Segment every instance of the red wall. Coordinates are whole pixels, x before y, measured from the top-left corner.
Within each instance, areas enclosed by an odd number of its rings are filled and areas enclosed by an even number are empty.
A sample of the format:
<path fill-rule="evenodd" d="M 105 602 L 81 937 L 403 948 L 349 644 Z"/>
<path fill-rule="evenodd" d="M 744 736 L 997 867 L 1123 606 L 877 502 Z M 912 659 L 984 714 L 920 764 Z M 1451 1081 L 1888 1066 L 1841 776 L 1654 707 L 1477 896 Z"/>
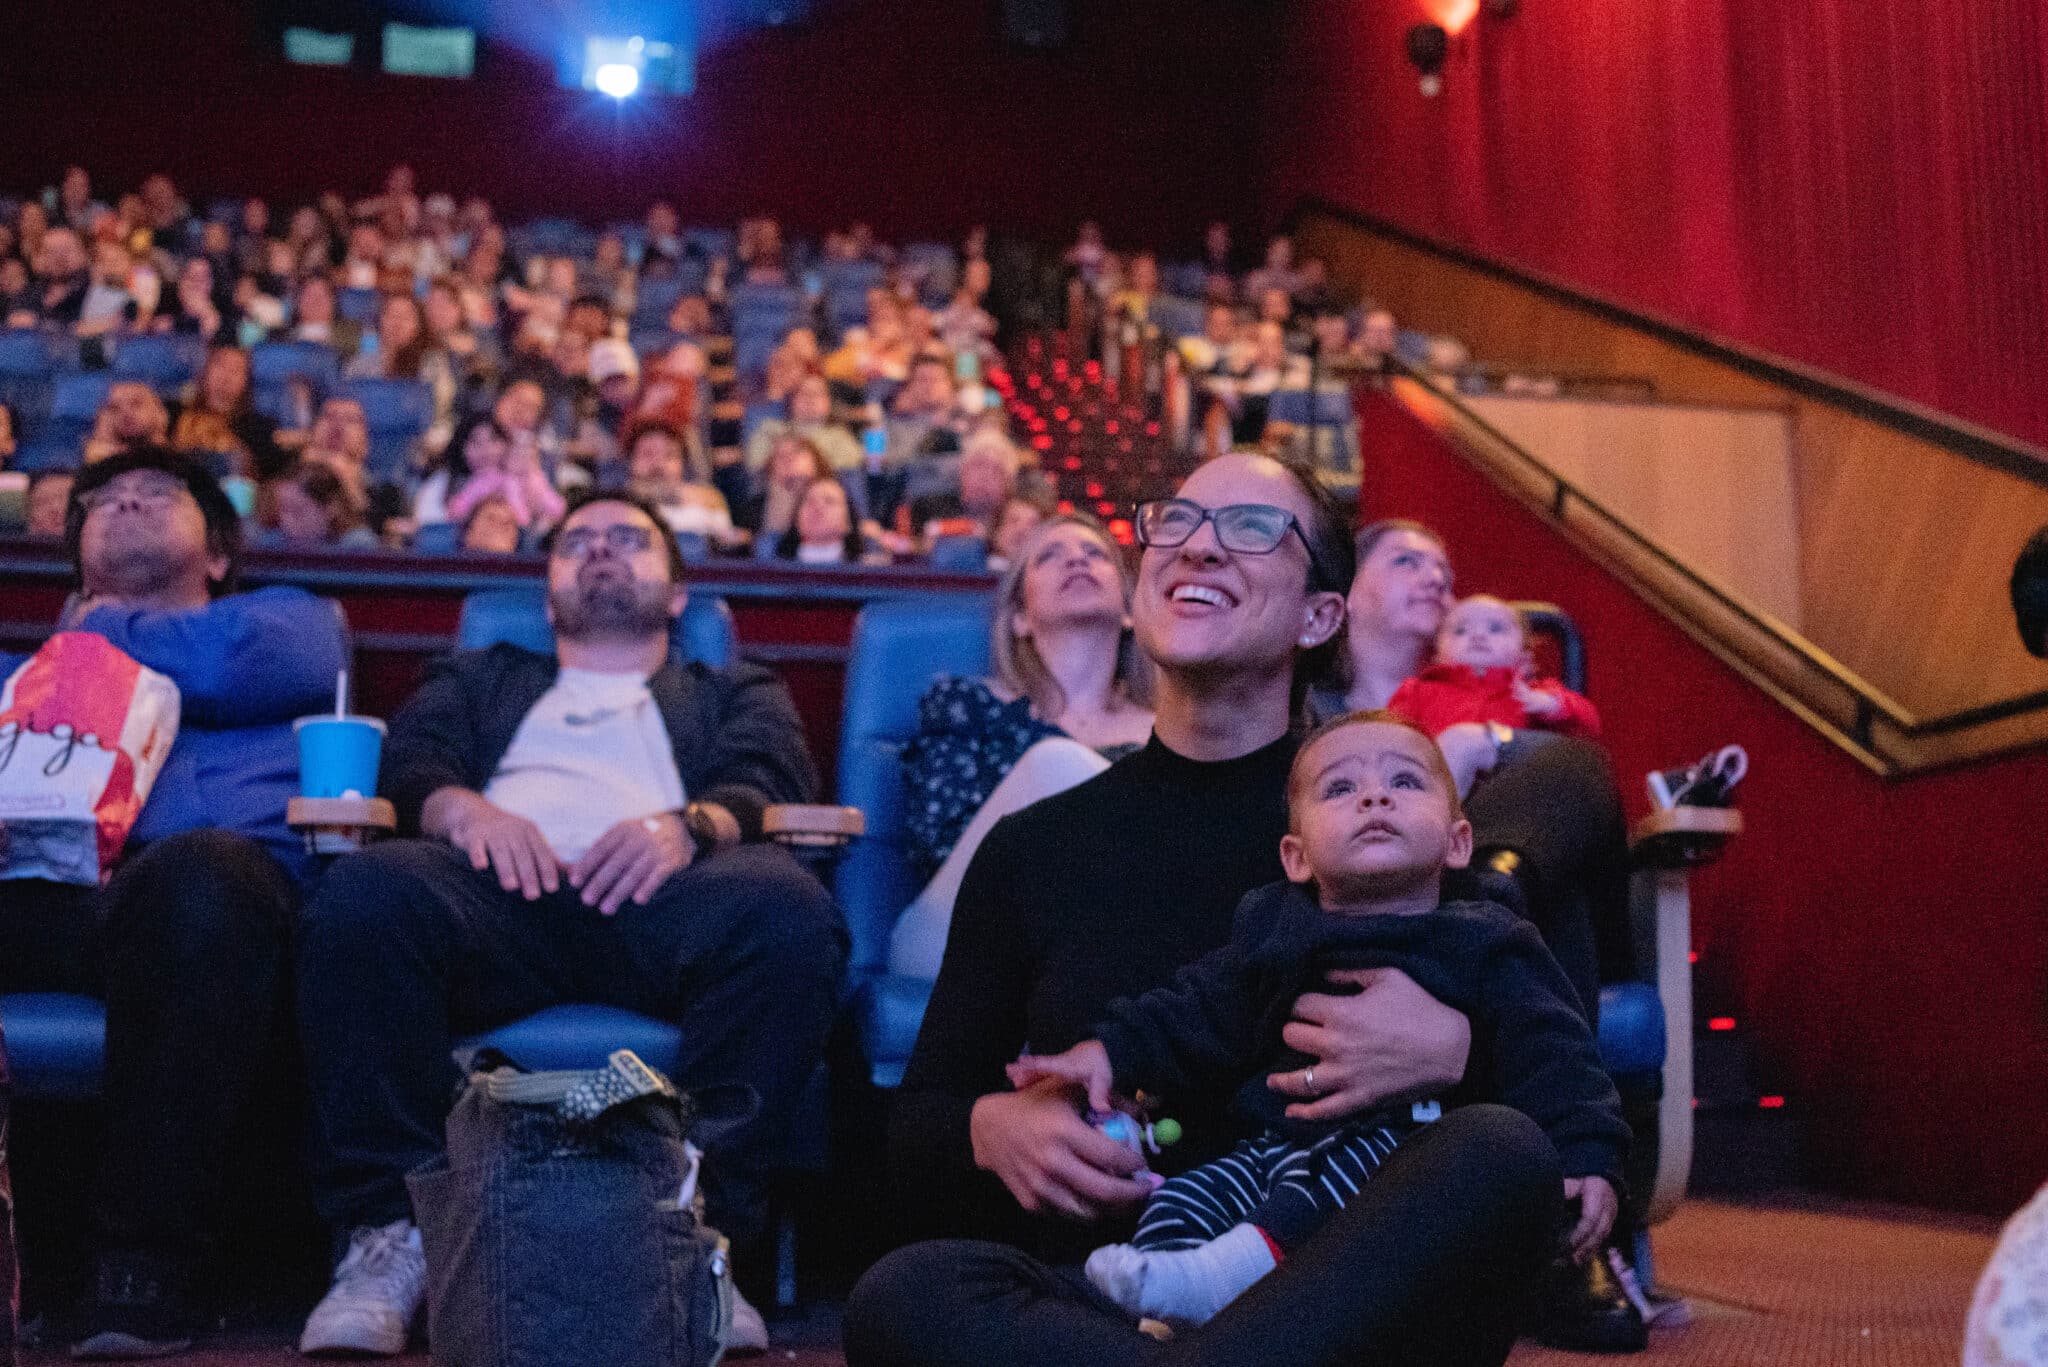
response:
<path fill-rule="evenodd" d="M 261 55 L 244 0 L 106 0 L 63 6 L 62 21 L 8 26 L 0 57 L 0 190 L 47 185 L 66 161 L 81 160 L 121 186 L 161 167 L 203 194 L 248 190 L 299 197 L 330 186 L 367 193 L 394 159 L 414 162 L 427 186 L 489 194 L 513 212 L 639 213 L 656 191 L 677 200 L 689 221 L 720 222 L 768 209 L 807 229 L 863 215 L 888 235 L 957 230 L 977 221 L 1064 237 L 1082 216 L 1100 216 L 1114 244 L 1198 238 L 1204 214 L 1248 219 L 1253 204 L 1252 119 L 1184 118 L 1227 92 L 1250 89 L 1271 32 L 1241 0 L 1131 0 L 1076 12 L 1067 50 L 1041 56 L 1003 44 L 996 0 L 818 0 L 816 22 L 801 30 L 753 30 L 700 53 L 695 95 L 612 107 L 604 97 L 556 89 L 547 58 L 488 47 L 472 83 L 298 67 Z"/>
<path fill-rule="evenodd" d="M 1479 19 L 1454 40 L 1441 98 L 1423 99 L 1401 41 L 1407 27 L 1457 0 L 1304 0 L 1289 6 L 1284 77 L 1271 85 L 1268 192 L 1278 213 L 1304 192 L 1547 275 L 1620 303 L 1795 359 L 2048 446 L 2048 171 L 2048 13 L 2034 0 L 1623 0 L 1594 4 L 1527 3 L 1513 20 Z"/>
<path fill-rule="evenodd" d="M 1740 741 L 1754 761 L 1739 796 L 1748 831 L 1694 881 L 1694 919 L 1701 1001 L 1729 1011 L 1751 1035 L 1765 1086 L 1782 1086 L 1807 1140 L 1807 1176 L 1816 1186 L 1853 1194 L 1990 1212 L 2011 1211 L 2048 1172 L 2048 832 L 2041 819 L 2048 755 L 2038 753 L 1891 783 L 1874 776 L 1729 669 L 1449 451 L 1439 438 L 1388 397 L 1366 395 L 1364 516 L 1416 516 L 1450 535 L 1460 591 L 1556 600 L 1576 618 L 1589 641 L 1591 685 L 1633 819 L 1647 808 L 1641 775 Z"/>

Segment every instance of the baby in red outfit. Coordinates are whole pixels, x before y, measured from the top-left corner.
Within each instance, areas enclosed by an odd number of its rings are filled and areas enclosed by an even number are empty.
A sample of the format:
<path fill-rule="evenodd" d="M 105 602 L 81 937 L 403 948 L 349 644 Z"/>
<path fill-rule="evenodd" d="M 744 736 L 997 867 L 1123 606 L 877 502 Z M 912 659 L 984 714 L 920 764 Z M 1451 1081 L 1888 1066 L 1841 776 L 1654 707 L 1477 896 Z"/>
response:
<path fill-rule="evenodd" d="M 1535 727 L 1590 739 L 1600 736 L 1599 716 L 1591 701 L 1554 680 L 1533 678 L 1526 626 L 1519 612 L 1504 600 L 1477 594 L 1454 604 L 1437 635 L 1437 661 L 1400 685 L 1387 707 L 1435 736 L 1453 724 L 1464 722 L 1497 723 L 1516 728 Z"/>

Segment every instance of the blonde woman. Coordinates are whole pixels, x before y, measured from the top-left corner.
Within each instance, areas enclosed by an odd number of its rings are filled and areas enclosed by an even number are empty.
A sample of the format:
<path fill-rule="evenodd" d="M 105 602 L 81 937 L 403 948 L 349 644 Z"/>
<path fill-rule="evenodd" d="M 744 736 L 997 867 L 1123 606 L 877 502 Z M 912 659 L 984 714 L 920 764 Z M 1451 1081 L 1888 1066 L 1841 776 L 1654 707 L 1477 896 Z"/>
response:
<path fill-rule="evenodd" d="M 1149 671 L 1131 638 L 1128 609 L 1132 584 L 1120 548 L 1092 517 L 1065 514 L 1036 527 L 999 583 L 992 633 L 993 678 L 937 680 L 920 701 L 920 731 L 904 751 L 911 861 L 930 881 L 891 934 L 890 972 L 911 976 L 936 977 L 956 894 L 974 851 L 1000 817 L 1097 775 L 1115 759 L 1145 744 L 1151 731 Z"/>

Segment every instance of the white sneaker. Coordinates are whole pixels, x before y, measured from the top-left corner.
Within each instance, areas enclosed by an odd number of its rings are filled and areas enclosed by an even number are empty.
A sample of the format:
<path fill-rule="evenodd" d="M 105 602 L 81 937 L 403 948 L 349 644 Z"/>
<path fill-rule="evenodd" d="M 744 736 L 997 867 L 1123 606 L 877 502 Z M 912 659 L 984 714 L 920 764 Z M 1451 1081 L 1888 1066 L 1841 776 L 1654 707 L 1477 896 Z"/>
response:
<path fill-rule="evenodd" d="M 336 1272 L 331 1289 L 310 1314 L 298 1344 L 303 1354 L 345 1353 L 396 1356 L 404 1351 L 424 1293 L 425 1263 L 419 1231 L 411 1221 L 401 1220 L 380 1228 L 365 1226 L 354 1231 L 349 1249 Z"/>
<path fill-rule="evenodd" d="M 732 1316 L 726 1349 L 730 1354 L 758 1354 L 767 1352 L 770 1345 L 766 1324 L 761 1312 L 743 1297 L 735 1286 L 733 1290 Z"/>

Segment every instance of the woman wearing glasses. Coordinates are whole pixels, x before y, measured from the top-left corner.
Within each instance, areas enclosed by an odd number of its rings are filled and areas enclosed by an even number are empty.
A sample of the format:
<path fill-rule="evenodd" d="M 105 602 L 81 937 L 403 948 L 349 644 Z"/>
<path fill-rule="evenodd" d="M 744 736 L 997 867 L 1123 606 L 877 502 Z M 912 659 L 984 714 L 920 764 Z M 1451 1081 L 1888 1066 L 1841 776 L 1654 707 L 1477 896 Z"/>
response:
<path fill-rule="evenodd" d="M 1278 854 L 1295 717 L 1311 674 L 1338 650 L 1352 557 L 1343 513 L 1305 468 L 1236 453 L 1201 466 L 1173 500 L 1140 509 L 1142 556 L 1132 610 L 1137 643 L 1156 667 L 1154 735 L 1145 748 L 1087 782 L 997 822 L 966 873 L 938 981 L 891 1118 L 891 1160 L 904 1210 L 960 1238 L 910 1245 L 876 1264 L 849 1300 L 845 1342 L 850 1367 L 1158 1362 L 1296 1364 L 1412 1360 L 1501 1362 L 1514 1336 L 1513 1308 L 1547 1252 L 1559 1178 L 1550 1145 L 1524 1116 L 1486 1106 L 1458 1109 L 1395 1157 L 1364 1194 L 1259 1286 L 1210 1322 L 1162 1346 L 1088 1286 L 1078 1264 L 1090 1246 L 1127 1232 L 1148 1185 L 1134 1177 L 1140 1158 L 1090 1126 L 1074 1093 L 1053 1082 L 1010 1091 L 1003 1066 L 1023 1051 L 1055 1052 L 1086 1038 L 1110 1000 L 1167 983 L 1178 969 L 1226 940 L 1242 894 L 1283 877 Z M 1390 1097 L 1451 1087 L 1465 1073 L 1470 1024 L 1399 974 L 1351 975 L 1302 994 L 1286 1042 L 1317 1058 L 1314 1068 L 1270 1080 L 1310 1118 L 1349 1116 Z M 1224 1097 L 1167 1098 L 1186 1138 L 1150 1163 L 1166 1172 L 1207 1160 L 1236 1139 Z"/>

